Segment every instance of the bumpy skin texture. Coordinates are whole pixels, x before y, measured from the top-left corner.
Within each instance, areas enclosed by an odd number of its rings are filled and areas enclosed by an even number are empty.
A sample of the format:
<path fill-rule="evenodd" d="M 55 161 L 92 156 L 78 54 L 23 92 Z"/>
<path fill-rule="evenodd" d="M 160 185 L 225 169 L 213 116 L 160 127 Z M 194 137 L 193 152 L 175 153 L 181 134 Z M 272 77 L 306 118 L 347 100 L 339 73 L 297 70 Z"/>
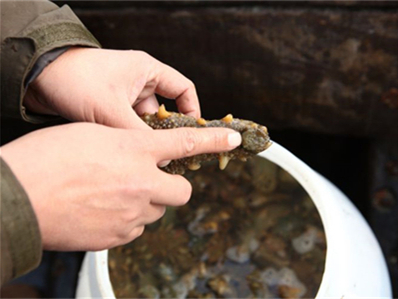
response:
<path fill-rule="evenodd" d="M 183 127 L 194 127 L 198 128 L 211 127 L 226 127 L 240 132 L 242 136 L 242 144 L 238 147 L 231 151 L 222 153 L 207 154 L 203 154 L 176 160 L 171 161 L 170 164 L 163 168 L 166 172 L 174 174 L 184 174 L 186 169 L 195 170 L 199 169 L 202 162 L 218 159 L 220 164 L 220 169 L 224 169 L 230 160 L 237 158 L 244 161 L 258 153 L 263 151 L 268 148 L 271 144 L 267 128 L 248 120 L 234 119 L 230 114 L 220 120 L 215 120 L 207 121 L 203 119 L 199 119 L 179 113 L 167 112 L 162 104 L 157 113 L 151 115 L 147 114 L 142 117 L 145 123 L 154 129 L 169 129 Z"/>

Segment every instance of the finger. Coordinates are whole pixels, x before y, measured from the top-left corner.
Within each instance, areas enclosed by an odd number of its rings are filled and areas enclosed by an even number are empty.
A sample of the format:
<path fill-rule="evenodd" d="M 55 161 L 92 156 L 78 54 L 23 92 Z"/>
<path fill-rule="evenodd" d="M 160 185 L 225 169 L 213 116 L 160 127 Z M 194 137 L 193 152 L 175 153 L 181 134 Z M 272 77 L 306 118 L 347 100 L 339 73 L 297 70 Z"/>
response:
<path fill-rule="evenodd" d="M 123 243 L 127 243 L 139 237 L 144 233 L 145 227 L 146 226 L 137 226 L 139 227 L 134 227 L 130 232 L 128 236 L 126 241 Z"/>
<path fill-rule="evenodd" d="M 179 175 L 174 175 L 168 174 L 158 169 L 159 172 L 157 176 L 157 183 L 153 189 L 153 194 L 151 197 L 151 203 L 155 205 L 180 206 L 186 204 L 189 200 L 191 196 L 192 191 L 192 187 L 190 183 L 183 177 Z"/>
<path fill-rule="evenodd" d="M 94 113 L 94 122 L 102 124 L 106 126 L 117 128 L 131 129 L 135 129 L 152 130 L 136 113 L 127 102 L 125 104 L 115 105 L 110 108 L 105 108 L 108 110 L 100 110 L 103 108 L 98 108 Z"/>
<path fill-rule="evenodd" d="M 159 104 L 155 95 L 153 93 L 152 95 L 145 99 L 141 101 L 137 104 L 134 107 L 134 109 L 139 116 L 143 115 L 144 113 L 153 114 L 157 112 L 158 112 L 159 106 Z"/>
<path fill-rule="evenodd" d="M 167 98 L 171 99 L 175 99 L 179 112 L 198 118 L 200 117 L 200 106 L 195 86 L 192 81 L 185 77 L 181 73 L 174 69 L 160 62 L 154 64 L 157 71 L 155 73 L 156 78 L 155 79 L 157 83 L 156 85 L 155 92 L 160 95 Z"/>
<path fill-rule="evenodd" d="M 139 225 L 145 225 L 150 224 L 158 220 L 164 215 L 166 211 L 166 207 L 164 205 L 154 204 L 150 204 L 146 210 L 145 211 L 141 221 L 139 221 Z"/>
<path fill-rule="evenodd" d="M 172 160 L 204 153 L 213 153 L 229 151 L 238 146 L 241 142 L 241 134 L 233 130 L 225 128 L 178 128 L 176 129 L 154 130 L 150 134 L 154 134 L 152 140 L 157 141 L 151 145 L 154 147 L 150 149 L 155 157 L 157 163 L 164 160 Z"/>
<path fill-rule="evenodd" d="M 162 160 L 164 161 L 160 161 L 157 166 L 160 168 L 164 168 L 165 167 L 169 164 L 170 164 L 171 160 Z"/>

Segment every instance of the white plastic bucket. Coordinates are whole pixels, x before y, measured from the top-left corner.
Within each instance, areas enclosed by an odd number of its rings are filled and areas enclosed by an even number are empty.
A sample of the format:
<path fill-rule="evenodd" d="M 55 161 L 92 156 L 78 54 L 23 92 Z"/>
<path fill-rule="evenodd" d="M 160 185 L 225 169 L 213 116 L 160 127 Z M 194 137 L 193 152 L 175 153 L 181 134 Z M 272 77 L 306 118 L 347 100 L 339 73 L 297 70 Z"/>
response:
<path fill-rule="evenodd" d="M 309 194 L 318 210 L 324 226 L 327 242 L 327 249 L 325 269 L 321 284 L 316 298 L 392 298 L 391 285 L 385 261 L 378 243 L 370 228 L 360 213 L 346 196 L 332 184 L 305 164 L 291 153 L 275 142 L 271 147 L 260 155 L 283 168 L 295 178 Z M 80 274 L 76 296 L 78 298 L 115 298 L 109 277 L 108 266 L 108 250 L 97 252 L 88 252 L 85 257 Z"/>

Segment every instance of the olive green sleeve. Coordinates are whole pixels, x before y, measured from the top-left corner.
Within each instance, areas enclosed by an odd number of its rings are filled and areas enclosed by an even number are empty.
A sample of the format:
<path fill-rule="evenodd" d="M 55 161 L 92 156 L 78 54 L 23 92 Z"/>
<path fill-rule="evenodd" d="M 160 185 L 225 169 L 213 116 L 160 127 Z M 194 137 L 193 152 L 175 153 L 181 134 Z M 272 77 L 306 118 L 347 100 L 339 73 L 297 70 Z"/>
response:
<path fill-rule="evenodd" d="M 3 159 L 0 158 L 1 162 L 1 185 L 0 214 L 1 220 L 0 224 L 1 240 L 1 277 L 0 281 L 1 285 L 8 281 L 29 271 L 37 267 L 41 259 L 42 252 L 41 235 L 36 217 L 28 197 L 25 191 Z"/>
<path fill-rule="evenodd" d="M 39 115 L 28 114 L 22 103 L 26 91 L 25 80 L 30 71 L 40 56 L 48 52 L 58 48 L 70 46 L 101 47 L 98 42 L 84 26 L 67 5 L 60 8 L 52 2 L 42 0 L 38 1 L 1 1 L 1 115 L 4 116 L 22 119 L 34 123 L 45 121 L 47 118 Z"/>

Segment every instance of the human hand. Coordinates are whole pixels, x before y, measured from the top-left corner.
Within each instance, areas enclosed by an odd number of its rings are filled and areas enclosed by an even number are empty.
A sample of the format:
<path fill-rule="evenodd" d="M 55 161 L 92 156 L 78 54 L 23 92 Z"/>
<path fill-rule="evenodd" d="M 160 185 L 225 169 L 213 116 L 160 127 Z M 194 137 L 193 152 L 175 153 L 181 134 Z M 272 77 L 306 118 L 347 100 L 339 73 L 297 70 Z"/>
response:
<path fill-rule="evenodd" d="M 24 98 L 24 105 L 34 113 L 60 115 L 69 120 L 76 121 L 93 122 L 113 127 L 126 128 L 148 128 L 138 116 L 145 112 L 150 113 L 157 112 L 158 104 L 155 93 L 167 98 L 175 99 L 179 112 L 200 118 L 200 109 L 197 95 L 193 83 L 174 69 L 160 62 L 142 51 L 127 51 L 81 48 L 71 48 L 46 67 L 43 71 L 29 86 L 27 93 Z"/>
<path fill-rule="evenodd" d="M 28 194 L 39 223 L 44 249 L 51 250 L 98 250 L 109 248 L 129 242 L 139 236 L 143 231 L 146 224 L 156 221 L 164 214 L 166 205 L 173 206 L 183 205 L 189 200 L 191 193 L 191 185 L 183 176 L 167 174 L 156 166 L 164 160 L 175 159 L 207 152 L 218 152 L 230 150 L 240 143 L 240 134 L 226 128 L 205 128 L 201 129 L 187 128 L 168 130 L 133 130 L 117 129 L 89 123 L 76 123 L 36 131 L 7 144 L 1 148 L 3 158 L 10 167 Z"/>

